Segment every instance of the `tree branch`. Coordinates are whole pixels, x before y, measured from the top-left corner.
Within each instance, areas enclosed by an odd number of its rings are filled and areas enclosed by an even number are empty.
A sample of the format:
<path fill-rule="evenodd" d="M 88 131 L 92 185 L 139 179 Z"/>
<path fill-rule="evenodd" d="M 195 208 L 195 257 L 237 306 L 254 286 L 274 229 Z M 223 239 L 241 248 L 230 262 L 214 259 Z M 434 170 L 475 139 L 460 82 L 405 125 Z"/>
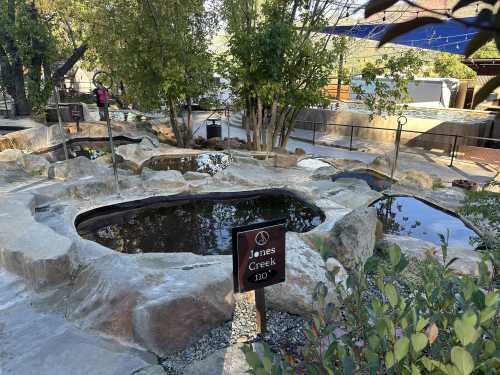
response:
<path fill-rule="evenodd" d="M 88 45 L 85 43 L 81 45 L 81 46 L 74 50 L 73 54 L 68 58 L 64 64 L 55 71 L 50 79 L 51 83 L 55 84 L 62 80 L 64 77 L 84 55 L 88 48 Z"/>

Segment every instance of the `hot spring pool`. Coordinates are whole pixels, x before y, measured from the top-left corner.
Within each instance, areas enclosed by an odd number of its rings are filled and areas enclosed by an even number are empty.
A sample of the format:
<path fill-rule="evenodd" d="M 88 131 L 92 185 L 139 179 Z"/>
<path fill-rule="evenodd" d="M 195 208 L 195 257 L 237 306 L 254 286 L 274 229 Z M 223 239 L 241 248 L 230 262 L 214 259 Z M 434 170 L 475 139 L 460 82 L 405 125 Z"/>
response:
<path fill-rule="evenodd" d="M 156 197 L 98 208 L 81 214 L 76 218 L 75 224 L 78 232 L 83 238 L 94 241 L 120 252 L 132 254 L 147 252 L 190 252 L 201 255 L 231 254 L 231 231 L 233 227 L 286 217 L 287 223 L 287 230 L 300 233 L 309 231 L 321 223 L 325 219 L 321 209 L 304 201 L 287 191 L 281 190 L 266 190 L 234 193 L 213 193 L 204 195 L 161 197 Z"/>
<path fill-rule="evenodd" d="M 365 181 L 369 185 L 371 189 L 378 191 L 382 191 L 388 189 L 392 184 L 391 179 L 381 174 L 371 170 L 365 169 L 367 170 L 360 170 L 340 172 L 336 174 L 332 177 L 332 181 L 334 182 L 339 179 L 345 178 L 354 179 L 359 179 Z"/>
<path fill-rule="evenodd" d="M 184 156 L 162 156 L 154 157 L 144 163 L 143 168 L 147 168 L 158 171 L 163 170 L 177 170 L 183 173 L 190 171 L 195 172 L 207 173 L 213 176 L 218 172 L 228 167 L 231 163 L 232 159 L 230 155 L 220 152 L 213 152 L 211 153 L 204 153 L 196 155 Z"/>
<path fill-rule="evenodd" d="M 108 138 L 81 138 L 71 139 L 66 142 L 68 150 L 69 156 L 71 158 L 82 156 L 92 160 L 111 152 Z M 64 148 L 62 144 L 59 144 L 55 146 L 37 153 L 39 155 L 44 157 L 51 162 L 64 161 L 65 159 Z M 134 143 L 140 143 L 142 139 L 134 139 L 123 136 L 113 136 L 113 142 L 115 149 L 119 146 Z"/>
<path fill-rule="evenodd" d="M 439 234 L 446 234 L 448 229 L 450 234 L 448 243 L 450 247 L 474 250 L 478 244 L 479 236 L 461 220 L 456 216 L 439 209 L 416 198 L 403 196 L 394 196 L 392 197 L 385 197 L 377 201 L 373 205 L 377 210 L 377 215 L 383 224 L 385 233 L 393 234 L 412 237 L 428 241 L 437 245 L 441 244 Z"/>

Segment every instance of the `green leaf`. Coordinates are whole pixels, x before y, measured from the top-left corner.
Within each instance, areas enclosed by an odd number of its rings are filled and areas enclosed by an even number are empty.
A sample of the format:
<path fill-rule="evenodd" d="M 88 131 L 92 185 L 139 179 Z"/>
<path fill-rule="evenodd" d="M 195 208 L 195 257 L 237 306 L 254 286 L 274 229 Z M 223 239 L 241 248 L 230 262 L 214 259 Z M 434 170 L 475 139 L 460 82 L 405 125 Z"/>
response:
<path fill-rule="evenodd" d="M 385 365 L 387 369 L 389 369 L 393 367 L 395 363 L 395 360 L 394 355 L 392 351 L 388 351 L 385 356 Z"/>
<path fill-rule="evenodd" d="M 346 375 L 350 375 L 354 374 L 354 362 L 352 358 L 353 357 L 347 356 L 342 359 L 343 374 Z"/>
<path fill-rule="evenodd" d="M 262 363 L 265 371 L 269 373 L 270 373 L 273 365 L 272 358 L 267 356 L 264 356 L 262 359 Z"/>
<path fill-rule="evenodd" d="M 250 349 L 251 350 L 245 351 L 245 356 L 248 363 L 251 367 L 255 370 L 261 367 L 262 364 L 260 359 L 258 355 L 254 351 Z"/>
<path fill-rule="evenodd" d="M 417 322 L 415 330 L 417 331 L 415 332 L 420 332 L 426 327 L 429 322 L 429 319 L 427 318 L 419 318 L 418 322 Z"/>
<path fill-rule="evenodd" d="M 379 337 L 375 335 L 372 335 L 368 337 L 368 344 L 370 349 L 376 352 L 378 351 L 380 343 L 380 341 Z"/>
<path fill-rule="evenodd" d="M 494 341 L 490 340 L 486 340 L 485 343 L 485 351 L 489 354 L 493 354 L 496 350 L 496 345 Z"/>
<path fill-rule="evenodd" d="M 411 374 L 414 375 L 421 375 L 420 369 L 414 364 L 412 362 L 411 367 Z"/>
<path fill-rule="evenodd" d="M 473 318 L 469 313 L 468 317 L 466 312 L 462 318 L 455 320 L 453 327 L 456 335 L 463 345 L 465 346 L 471 343 L 475 342 L 479 335 L 479 332 L 475 328 L 475 323 L 476 325 L 477 318 L 474 313 Z"/>
<path fill-rule="evenodd" d="M 486 323 L 494 317 L 496 313 L 496 308 L 494 307 L 487 307 L 480 312 L 480 323 L 482 324 Z"/>
<path fill-rule="evenodd" d="M 392 266 L 395 267 L 398 265 L 401 259 L 401 250 L 399 246 L 397 245 L 392 245 L 387 248 L 387 253 L 388 251 L 390 261 Z"/>
<path fill-rule="evenodd" d="M 488 306 L 493 306 L 497 304 L 499 300 L 500 294 L 496 291 L 490 291 L 485 297 L 485 305 Z"/>
<path fill-rule="evenodd" d="M 492 39 L 493 39 L 494 35 L 492 31 L 486 30 L 480 30 L 480 31 L 476 33 L 469 43 L 467 45 L 464 51 L 464 55 L 467 57 L 471 56 L 472 54 L 482 47 Z"/>
<path fill-rule="evenodd" d="M 429 24 L 442 23 L 443 20 L 433 17 L 419 17 L 405 22 L 393 24 L 393 26 L 389 27 L 380 41 L 377 47 L 380 47 L 401 35 L 408 33 L 413 30 Z"/>
<path fill-rule="evenodd" d="M 417 353 L 418 353 L 423 350 L 426 346 L 428 342 L 428 340 L 425 334 L 421 333 L 411 334 L 411 342 L 413 350 Z"/>
<path fill-rule="evenodd" d="M 474 96 L 473 101 L 472 108 L 474 108 L 479 104 L 485 100 L 489 95 L 492 92 L 498 87 L 500 86 L 500 75 L 497 75 L 484 84 L 477 92 Z"/>
<path fill-rule="evenodd" d="M 410 341 L 406 336 L 403 336 L 396 341 L 394 348 L 395 358 L 396 362 L 398 362 L 402 360 L 408 353 L 409 349 Z"/>
<path fill-rule="evenodd" d="M 391 284 L 387 284 L 384 289 L 384 293 L 388 299 L 392 307 L 393 307 L 397 306 L 398 302 L 398 294 L 395 287 Z"/>
<path fill-rule="evenodd" d="M 371 0 L 366 4 L 365 9 L 365 18 L 367 18 L 375 14 L 385 10 L 389 8 L 398 2 L 400 0 Z"/>
<path fill-rule="evenodd" d="M 451 351 L 451 359 L 452 363 L 456 366 L 463 375 L 468 375 L 473 371 L 474 367 L 474 362 L 472 357 L 469 352 L 461 347 L 455 346 Z"/>

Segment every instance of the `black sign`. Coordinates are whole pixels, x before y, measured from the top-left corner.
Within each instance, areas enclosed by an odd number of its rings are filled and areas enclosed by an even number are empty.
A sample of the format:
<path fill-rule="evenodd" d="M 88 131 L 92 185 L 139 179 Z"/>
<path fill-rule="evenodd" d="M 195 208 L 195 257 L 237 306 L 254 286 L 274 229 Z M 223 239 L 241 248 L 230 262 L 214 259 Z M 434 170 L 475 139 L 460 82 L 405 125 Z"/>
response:
<path fill-rule="evenodd" d="M 233 272 L 234 288 L 235 292 L 246 292 L 262 288 L 285 281 L 285 244 L 286 220 L 276 220 L 234 228 L 232 231 L 233 255 Z"/>

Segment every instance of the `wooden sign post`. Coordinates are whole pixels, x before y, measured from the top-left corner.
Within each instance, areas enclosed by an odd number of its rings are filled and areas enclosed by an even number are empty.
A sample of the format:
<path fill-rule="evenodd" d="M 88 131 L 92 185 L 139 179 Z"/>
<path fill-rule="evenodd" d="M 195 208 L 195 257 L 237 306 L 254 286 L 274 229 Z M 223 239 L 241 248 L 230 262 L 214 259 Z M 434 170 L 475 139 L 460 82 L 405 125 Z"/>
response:
<path fill-rule="evenodd" d="M 257 314 L 257 330 L 260 334 L 266 331 L 266 315 L 264 287 L 280 283 L 285 281 L 285 242 L 286 220 L 282 219 L 233 228 L 232 232 L 233 254 L 233 277 L 235 293 L 242 293 L 255 290 L 255 299 Z"/>

